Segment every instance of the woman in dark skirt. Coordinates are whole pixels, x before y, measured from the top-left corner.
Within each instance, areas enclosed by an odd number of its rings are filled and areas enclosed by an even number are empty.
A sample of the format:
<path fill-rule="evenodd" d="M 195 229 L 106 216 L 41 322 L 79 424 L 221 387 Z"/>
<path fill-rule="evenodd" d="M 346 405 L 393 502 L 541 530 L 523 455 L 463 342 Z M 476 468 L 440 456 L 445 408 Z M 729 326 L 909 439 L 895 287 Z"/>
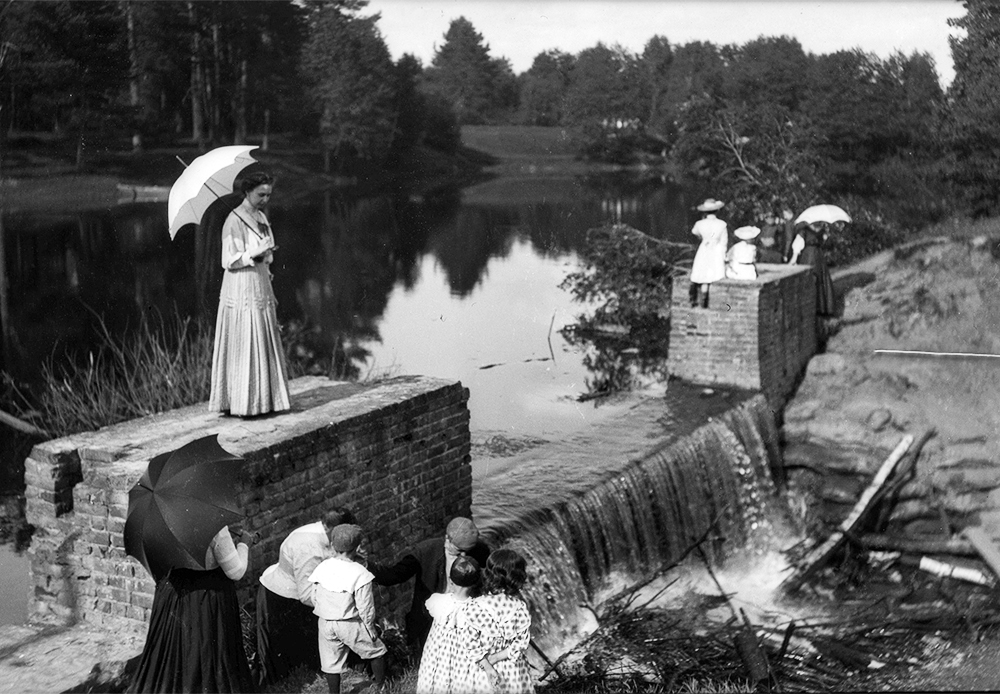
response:
<path fill-rule="evenodd" d="M 254 692 L 255 687 L 243 646 L 240 613 L 235 584 L 245 573 L 248 562 L 248 546 L 244 543 L 234 544 L 228 528 L 223 528 L 214 538 L 206 554 L 206 570 L 174 569 L 157 583 L 146 642 L 128 692 Z"/>
<path fill-rule="evenodd" d="M 828 237 L 828 224 L 824 222 L 816 222 L 811 224 L 801 223 L 796 226 L 796 233 L 792 246 L 793 253 L 789 264 L 810 265 L 816 278 L 817 303 L 817 316 L 828 317 L 835 315 L 835 292 L 830 272 L 825 260 L 824 245 Z"/>

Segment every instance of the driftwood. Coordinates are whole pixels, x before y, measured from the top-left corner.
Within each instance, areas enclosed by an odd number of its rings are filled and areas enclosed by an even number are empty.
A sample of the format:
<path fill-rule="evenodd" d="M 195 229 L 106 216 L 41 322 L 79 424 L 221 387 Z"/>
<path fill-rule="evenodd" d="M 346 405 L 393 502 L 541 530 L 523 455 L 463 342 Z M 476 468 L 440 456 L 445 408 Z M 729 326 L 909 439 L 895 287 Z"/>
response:
<path fill-rule="evenodd" d="M 14 416 L 0 409 L 0 423 L 5 424 L 10 427 L 27 435 L 46 439 L 51 437 L 49 432 Z"/>
<path fill-rule="evenodd" d="M 608 628 L 618 623 L 625 616 L 626 611 L 638 594 L 640 589 L 671 569 L 677 566 L 692 552 L 699 548 L 716 529 L 717 517 L 701 535 L 677 558 L 673 561 L 660 567 L 658 571 L 654 572 L 646 579 L 612 596 L 607 602 L 611 603 L 620 602 L 622 607 L 609 621 L 600 621 L 596 629 L 573 647 L 563 653 L 553 661 L 546 657 L 547 668 L 537 680 L 542 681 L 554 672 L 560 674 L 559 667 L 571 654 L 585 646 Z M 660 591 L 651 600 L 658 596 L 677 581 L 671 582 Z M 719 513 L 720 518 L 728 507 L 724 507 Z M 599 618 L 595 611 L 594 616 Z"/>
<path fill-rule="evenodd" d="M 925 431 L 910 448 L 897 467 L 895 473 L 882 489 L 878 490 L 871 504 L 878 507 L 871 529 L 877 532 L 882 532 L 888 524 L 894 509 L 900 498 L 903 488 L 913 480 L 916 474 L 916 465 L 920 454 L 924 446 L 936 433 L 933 428 Z"/>
<path fill-rule="evenodd" d="M 770 669 L 766 657 L 751 623 L 741 608 L 739 615 L 716 575 L 707 556 L 699 545 L 697 550 L 709 575 L 715 584 L 720 594 L 725 600 L 737 624 L 737 632 L 734 638 L 734 645 L 747 674 L 752 687 L 770 678 Z"/>
<path fill-rule="evenodd" d="M 893 551 L 914 554 L 926 555 L 935 554 L 946 554 L 960 556 L 973 556 L 977 554 L 975 547 L 969 542 L 960 538 L 943 539 L 936 537 L 922 537 L 891 535 L 872 533 L 857 536 L 857 542 L 863 547 L 870 550 Z"/>
<path fill-rule="evenodd" d="M 920 558 L 919 568 L 924 571 L 945 577 L 950 577 L 987 586 L 991 586 L 996 582 L 981 571 L 973 568 L 957 566 L 938 561 L 925 556 Z"/>
<path fill-rule="evenodd" d="M 795 570 L 792 575 L 783 581 L 780 587 L 785 593 L 795 592 L 819 570 L 843 544 L 859 524 L 866 519 L 873 506 L 879 499 L 878 493 L 886 483 L 898 463 L 912 444 L 914 439 L 913 435 L 905 435 L 883 464 L 850 513 L 830 537 L 807 554 L 800 567 Z"/>

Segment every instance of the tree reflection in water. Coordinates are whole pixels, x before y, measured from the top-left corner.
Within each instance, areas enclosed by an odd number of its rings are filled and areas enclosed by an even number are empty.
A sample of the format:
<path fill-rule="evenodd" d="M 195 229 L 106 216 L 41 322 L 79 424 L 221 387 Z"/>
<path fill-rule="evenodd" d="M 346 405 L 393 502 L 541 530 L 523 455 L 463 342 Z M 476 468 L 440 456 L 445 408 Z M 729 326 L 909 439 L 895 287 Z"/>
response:
<path fill-rule="evenodd" d="M 635 390 L 659 383 L 666 383 L 668 376 L 666 365 L 667 348 L 666 339 L 666 328 L 622 333 L 603 332 L 598 330 L 583 330 L 578 325 L 565 328 L 561 333 L 570 345 L 586 348 L 583 363 L 590 374 L 585 380 L 586 390 L 577 400 L 585 401 L 631 390 Z"/>

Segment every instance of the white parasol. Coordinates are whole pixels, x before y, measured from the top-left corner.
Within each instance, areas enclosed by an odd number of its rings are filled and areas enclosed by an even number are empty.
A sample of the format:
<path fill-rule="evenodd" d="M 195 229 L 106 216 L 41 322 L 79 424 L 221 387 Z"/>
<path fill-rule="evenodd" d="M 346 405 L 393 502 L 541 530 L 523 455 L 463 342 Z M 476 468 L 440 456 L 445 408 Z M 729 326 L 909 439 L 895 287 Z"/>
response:
<path fill-rule="evenodd" d="M 198 157 L 187 166 L 184 171 L 171 187 L 168 198 L 168 219 L 170 236 L 172 240 L 180 228 L 188 224 L 199 224 L 207 208 L 219 198 L 233 192 L 233 184 L 240 171 L 257 161 L 248 153 L 258 147 L 254 145 L 234 145 L 216 148 Z"/>
<path fill-rule="evenodd" d="M 827 222 L 831 224 L 837 222 L 843 222 L 850 223 L 852 220 L 849 214 L 841 208 L 835 205 L 829 204 L 819 204 L 806 209 L 795 219 L 795 224 L 802 223 Z"/>

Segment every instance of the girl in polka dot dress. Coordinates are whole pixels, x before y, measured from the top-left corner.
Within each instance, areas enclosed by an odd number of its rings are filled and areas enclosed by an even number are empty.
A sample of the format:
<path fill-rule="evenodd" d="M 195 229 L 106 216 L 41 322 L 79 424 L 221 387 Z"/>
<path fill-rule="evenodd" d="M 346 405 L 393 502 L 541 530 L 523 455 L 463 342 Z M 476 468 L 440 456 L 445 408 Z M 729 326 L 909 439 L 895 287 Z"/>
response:
<path fill-rule="evenodd" d="M 475 663 L 465 691 L 478 693 L 527 694 L 535 691 L 525 652 L 529 645 L 531 620 L 527 604 L 519 595 L 527 577 L 525 559 L 516 551 L 509 549 L 499 549 L 490 554 L 484 573 L 484 594 L 472 600 L 464 611 L 466 645 L 470 662 Z M 481 678 L 484 672 L 486 676 L 486 682 Z"/>

